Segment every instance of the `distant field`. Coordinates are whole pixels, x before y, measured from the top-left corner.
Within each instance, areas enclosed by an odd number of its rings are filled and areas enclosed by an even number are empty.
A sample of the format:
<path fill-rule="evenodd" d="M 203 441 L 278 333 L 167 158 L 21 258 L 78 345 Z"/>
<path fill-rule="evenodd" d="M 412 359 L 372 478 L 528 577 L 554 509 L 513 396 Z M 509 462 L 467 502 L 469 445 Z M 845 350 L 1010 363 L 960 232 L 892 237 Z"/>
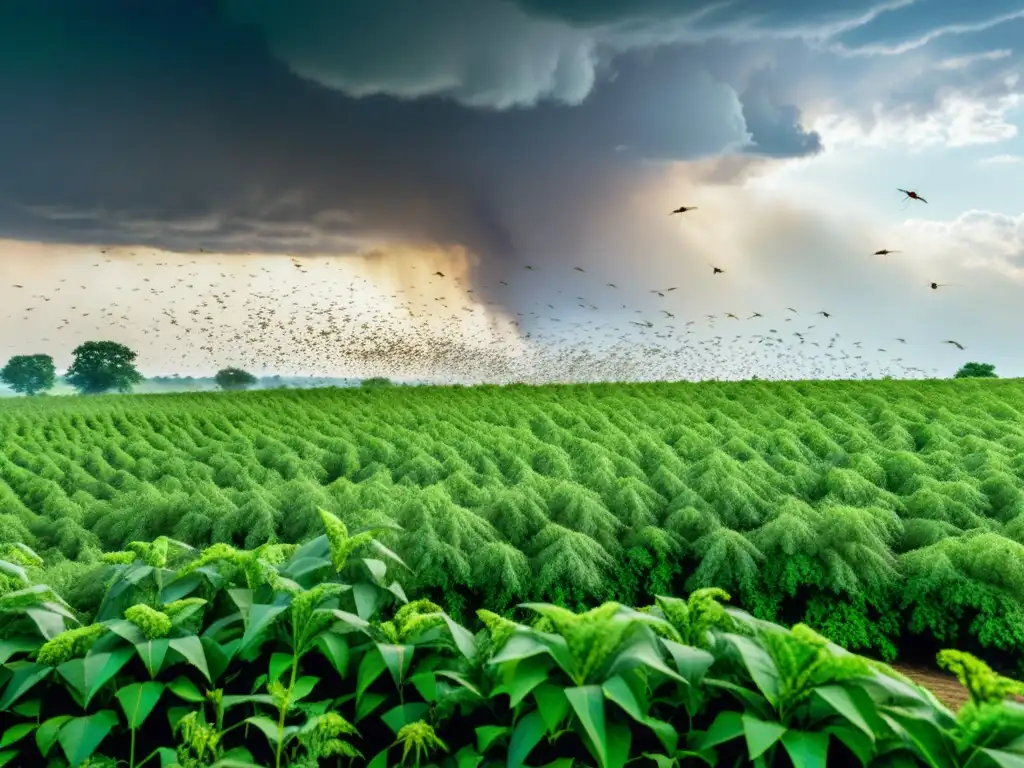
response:
<path fill-rule="evenodd" d="M 1024 658 L 1024 386 L 1013 380 L 910 382 L 723 383 L 293 391 L 4 400 L 0 405 L 0 540 L 22 539 L 58 562 L 61 556 L 87 564 L 101 551 L 164 534 L 201 546 L 219 540 L 250 548 L 271 539 L 296 542 L 320 533 L 317 506 L 332 510 L 355 528 L 389 521 L 405 528 L 389 540 L 416 572 L 402 581 L 411 589 L 431 595 L 455 613 L 485 603 L 493 609 L 532 598 L 572 604 L 606 598 L 644 605 L 650 596 L 715 584 L 730 590 L 739 606 L 786 624 L 803 619 L 841 644 L 890 657 L 911 647 L 928 656 L 936 647 L 959 647 L 1005 663 Z M 80 577 L 67 586 L 87 602 L 90 584 Z"/>

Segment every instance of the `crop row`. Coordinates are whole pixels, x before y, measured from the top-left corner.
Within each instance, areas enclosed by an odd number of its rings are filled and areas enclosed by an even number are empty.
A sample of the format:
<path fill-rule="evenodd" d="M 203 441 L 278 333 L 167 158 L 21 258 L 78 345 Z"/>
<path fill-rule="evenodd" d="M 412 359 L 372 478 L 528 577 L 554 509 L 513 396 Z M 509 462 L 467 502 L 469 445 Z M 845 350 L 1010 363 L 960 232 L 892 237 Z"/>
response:
<path fill-rule="evenodd" d="M 317 534 L 321 507 L 356 527 L 399 524 L 405 531 L 383 537 L 414 568 L 408 584 L 461 620 L 471 604 L 503 609 L 523 600 L 544 600 L 574 608 L 607 598 L 638 605 L 658 595 L 722 586 L 758 618 L 791 624 L 804 621 L 844 645 L 892 658 L 911 646 L 930 653 L 942 646 L 963 647 L 1000 664 L 1019 663 L 1024 634 L 1024 390 L 1013 381 L 945 382 L 674 384 L 553 387 L 405 388 L 374 392 L 332 390 L 211 395 L 113 397 L 74 402 L 18 402 L 0 413 L 0 535 L 80 563 L 57 568 L 79 606 L 97 603 L 96 581 L 79 578 L 101 552 L 167 534 L 201 548 L 216 541 L 250 549 L 268 541 L 302 542 Z"/>

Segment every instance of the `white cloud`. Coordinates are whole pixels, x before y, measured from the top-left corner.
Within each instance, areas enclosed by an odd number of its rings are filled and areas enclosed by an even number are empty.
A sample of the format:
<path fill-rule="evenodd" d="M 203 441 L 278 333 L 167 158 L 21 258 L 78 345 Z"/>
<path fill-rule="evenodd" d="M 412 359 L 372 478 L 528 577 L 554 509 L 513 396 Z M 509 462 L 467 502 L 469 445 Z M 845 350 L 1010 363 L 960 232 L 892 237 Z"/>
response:
<path fill-rule="evenodd" d="M 989 166 L 1003 166 L 1024 163 L 1024 155 L 1004 154 L 1000 154 L 984 158 L 978 162 L 982 165 Z"/>
<path fill-rule="evenodd" d="M 903 228 L 915 244 L 916 249 L 937 261 L 970 269 L 989 269 L 1024 283 L 1024 213 L 1013 216 L 982 210 L 969 210 L 950 221 L 907 220 Z"/>
<path fill-rule="evenodd" d="M 997 49 L 956 57 L 946 58 L 935 63 L 934 68 L 940 70 L 962 70 L 968 68 L 977 63 L 983 62 L 996 61 L 1007 58 L 1013 55 L 1012 49 Z"/>

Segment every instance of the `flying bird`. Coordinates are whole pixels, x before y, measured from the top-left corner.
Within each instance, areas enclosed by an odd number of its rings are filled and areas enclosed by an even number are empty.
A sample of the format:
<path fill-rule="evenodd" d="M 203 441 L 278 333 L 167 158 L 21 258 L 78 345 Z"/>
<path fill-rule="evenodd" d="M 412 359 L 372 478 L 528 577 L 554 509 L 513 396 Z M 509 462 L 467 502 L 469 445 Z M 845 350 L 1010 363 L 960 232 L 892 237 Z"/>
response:
<path fill-rule="evenodd" d="M 926 285 L 935 291 L 938 287 L 956 286 L 960 284 L 943 284 L 935 282 L 930 282 Z"/>
<path fill-rule="evenodd" d="M 825 316 L 823 317 L 828 318 L 832 315 L 831 314 L 825 311 L 820 311 L 815 314 Z"/>
<path fill-rule="evenodd" d="M 922 197 L 918 195 L 915 191 L 902 189 L 898 188 L 898 190 L 906 195 L 906 199 L 917 200 L 927 204 L 928 201 Z"/>
<path fill-rule="evenodd" d="M 963 350 L 966 348 L 965 347 L 956 341 L 952 340 L 947 340 L 942 343 L 949 344 L 956 346 L 959 350 Z"/>
<path fill-rule="evenodd" d="M 669 215 L 680 214 L 697 209 L 697 207 L 680 206 L 680 207 L 672 211 L 671 211 Z"/>
<path fill-rule="evenodd" d="M 713 275 L 716 274 L 724 273 L 724 270 L 713 265 L 711 265 L 713 268 Z"/>
<path fill-rule="evenodd" d="M 901 252 L 897 250 L 891 250 L 883 248 L 883 249 L 878 250 L 871 255 L 879 255 L 886 256 L 895 253 Z"/>

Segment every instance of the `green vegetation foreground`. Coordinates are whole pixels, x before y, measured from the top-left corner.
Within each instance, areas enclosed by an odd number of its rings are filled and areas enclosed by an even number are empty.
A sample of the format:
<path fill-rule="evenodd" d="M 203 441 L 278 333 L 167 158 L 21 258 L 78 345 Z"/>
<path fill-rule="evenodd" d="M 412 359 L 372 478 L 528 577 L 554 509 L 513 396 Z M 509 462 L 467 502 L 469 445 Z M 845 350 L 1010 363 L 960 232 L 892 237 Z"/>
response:
<path fill-rule="evenodd" d="M 407 586 L 462 621 L 481 605 L 500 612 L 523 600 L 548 601 L 576 609 L 608 599 L 631 605 L 649 604 L 655 596 L 721 586 L 756 617 L 791 625 L 803 621 L 841 645 L 893 658 L 907 647 L 929 656 L 944 646 L 969 650 L 1005 669 L 1020 664 L 1024 633 L 1024 388 L 1013 380 L 911 382 L 732 383 L 338 390 L 207 395 L 128 396 L 4 403 L 0 415 L 0 536 L 34 546 L 51 565 L 48 580 L 80 610 L 98 606 L 103 581 L 81 576 L 103 552 L 166 534 L 200 548 L 219 541 L 251 549 L 267 542 L 300 543 L 321 533 L 319 507 L 335 513 L 353 529 L 398 524 L 405 530 L 382 538 L 412 566 Z"/>

